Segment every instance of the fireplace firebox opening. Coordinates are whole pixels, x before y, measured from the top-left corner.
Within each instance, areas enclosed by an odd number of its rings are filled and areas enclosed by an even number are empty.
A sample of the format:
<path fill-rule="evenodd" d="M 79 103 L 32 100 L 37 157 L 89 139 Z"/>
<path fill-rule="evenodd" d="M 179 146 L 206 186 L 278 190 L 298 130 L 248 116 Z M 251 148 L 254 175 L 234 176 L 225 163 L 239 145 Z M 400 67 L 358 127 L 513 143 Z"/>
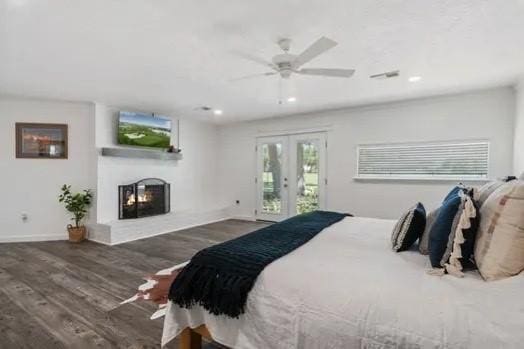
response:
<path fill-rule="evenodd" d="M 163 214 L 170 212 L 170 184 L 160 179 L 154 178 L 147 178 L 131 184 L 119 186 L 119 219 L 129 219 L 145 217 Z"/>

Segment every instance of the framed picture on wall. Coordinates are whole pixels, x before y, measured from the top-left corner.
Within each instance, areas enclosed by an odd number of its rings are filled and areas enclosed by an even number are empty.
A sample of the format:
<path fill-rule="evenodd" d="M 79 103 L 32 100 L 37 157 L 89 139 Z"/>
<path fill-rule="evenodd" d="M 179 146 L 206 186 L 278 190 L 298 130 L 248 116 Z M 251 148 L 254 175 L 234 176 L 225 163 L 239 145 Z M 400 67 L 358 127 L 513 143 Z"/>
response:
<path fill-rule="evenodd" d="M 68 124 L 32 123 L 16 123 L 16 158 L 32 158 L 55 159 L 67 159 L 68 155 Z"/>

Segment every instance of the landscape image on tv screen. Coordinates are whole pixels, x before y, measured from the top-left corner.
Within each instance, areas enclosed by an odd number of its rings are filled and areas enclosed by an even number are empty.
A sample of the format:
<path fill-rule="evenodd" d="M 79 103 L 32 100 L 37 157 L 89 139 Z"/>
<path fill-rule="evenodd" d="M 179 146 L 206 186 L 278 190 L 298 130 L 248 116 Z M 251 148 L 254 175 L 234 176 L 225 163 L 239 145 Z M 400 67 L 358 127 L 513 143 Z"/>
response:
<path fill-rule="evenodd" d="M 121 111 L 119 117 L 118 140 L 118 144 L 137 146 L 161 148 L 170 148 L 171 126 L 171 118 L 155 116 L 139 113 Z"/>

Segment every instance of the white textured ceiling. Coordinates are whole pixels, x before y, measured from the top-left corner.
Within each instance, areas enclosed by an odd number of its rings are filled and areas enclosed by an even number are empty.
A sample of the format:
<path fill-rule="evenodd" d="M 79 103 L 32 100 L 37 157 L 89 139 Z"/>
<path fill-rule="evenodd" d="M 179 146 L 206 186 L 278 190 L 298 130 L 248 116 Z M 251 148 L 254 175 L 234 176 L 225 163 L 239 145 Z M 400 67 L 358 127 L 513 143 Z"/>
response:
<path fill-rule="evenodd" d="M 218 122 L 259 118 L 394 100 L 510 84 L 524 71 L 524 0 L 518 0 L 317 0 L 264 0 L 194 0 L 184 1 L 162 0 L 0 0 L 0 93 L 72 100 L 97 101 L 117 106 L 184 116 L 214 119 Z M 231 78 L 267 71 L 263 67 L 239 57 L 234 51 L 250 52 L 267 59 L 280 52 L 274 42 L 282 36 L 293 39 L 291 52 L 298 53 L 323 34 L 337 41 L 339 45 L 304 67 L 328 67 L 355 68 L 358 72 L 350 79 L 292 76 L 289 88 L 298 100 L 293 104 L 278 105 L 278 76 L 230 82 Z M 402 76 L 389 80 L 370 80 L 369 75 L 399 68 Z M 216 116 L 194 109 L 203 105 L 223 109 L 224 115 Z M 423 76 L 419 83 L 408 83 L 407 76 Z"/>

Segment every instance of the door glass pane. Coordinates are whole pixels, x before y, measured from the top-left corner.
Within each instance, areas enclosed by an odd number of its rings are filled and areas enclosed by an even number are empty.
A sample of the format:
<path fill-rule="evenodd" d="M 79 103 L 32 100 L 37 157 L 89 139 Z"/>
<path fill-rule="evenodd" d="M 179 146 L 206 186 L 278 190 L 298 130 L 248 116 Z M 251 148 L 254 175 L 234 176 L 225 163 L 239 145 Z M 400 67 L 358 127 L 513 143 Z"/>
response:
<path fill-rule="evenodd" d="M 263 157 L 263 171 L 262 175 L 263 183 L 263 206 L 262 208 L 264 213 L 279 214 L 281 213 L 281 207 L 282 203 L 281 192 L 282 150 L 282 143 L 267 143 L 262 145 Z"/>
<path fill-rule="evenodd" d="M 319 155 L 318 146 L 316 143 L 307 141 L 299 141 L 297 144 L 297 189 L 296 210 L 298 214 L 312 211 L 319 209 Z"/>

